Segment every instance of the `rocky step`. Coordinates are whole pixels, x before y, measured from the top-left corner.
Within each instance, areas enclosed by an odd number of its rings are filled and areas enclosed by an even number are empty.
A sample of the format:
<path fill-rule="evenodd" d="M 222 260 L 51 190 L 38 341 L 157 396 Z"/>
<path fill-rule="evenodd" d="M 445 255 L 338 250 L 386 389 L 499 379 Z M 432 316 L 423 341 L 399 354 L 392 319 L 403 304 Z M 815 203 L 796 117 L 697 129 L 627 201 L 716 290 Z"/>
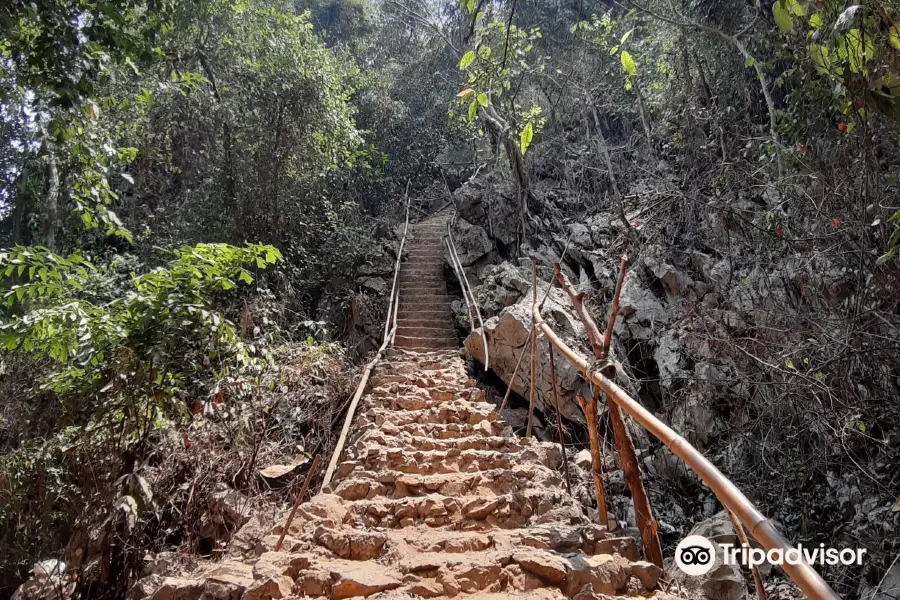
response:
<path fill-rule="evenodd" d="M 401 273 L 399 280 L 400 280 L 401 285 L 406 284 L 418 283 L 425 284 L 445 284 L 446 281 L 442 272 L 431 272 L 425 271 L 423 272 L 413 272 Z"/>
<path fill-rule="evenodd" d="M 555 443 L 547 442 L 540 442 L 533 438 L 527 438 L 477 435 L 463 438 L 444 440 L 406 435 L 390 436 L 378 430 L 372 430 L 357 439 L 357 443 L 361 445 L 376 444 L 386 447 L 403 447 L 418 450 L 462 451 L 469 450 L 491 450 L 499 452 L 517 452 L 537 446 L 542 447 L 546 446 L 558 448 Z"/>
<path fill-rule="evenodd" d="M 541 490 L 562 491 L 562 477 L 554 471 L 538 465 L 531 465 L 508 468 L 503 467 L 467 473 L 450 472 L 430 474 L 407 473 L 393 470 L 374 472 L 366 469 L 365 461 L 351 461 L 342 462 L 341 475 L 348 473 L 332 486 L 335 494 L 346 500 L 360 500 L 378 497 L 396 498 L 419 497 L 437 492 L 447 497 L 503 495 L 518 492 Z"/>
<path fill-rule="evenodd" d="M 493 410 L 493 405 L 484 401 L 485 394 L 481 389 L 443 383 L 433 378 L 426 379 L 422 378 L 413 383 L 390 383 L 377 385 L 371 389 L 370 395 L 375 398 L 384 398 L 382 405 L 397 410 L 417 410 L 442 407 L 452 401 L 469 401 L 455 404 L 462 409 L 475 408 L 483 412 L 487 410 Z M 418 383 L 428 381 L 425 386 Z"/>
<path fill-rule="evenodd" d="M 441 279 L 440 281 L 430 282 L 417 281 L 401 282 L 400 289 L 401 294 L 412 294 L 423 291 L 430 292 L 440 292 L 442 295 L 447 293 L 445 280 Z"/>
<path fill-rule="evenodd" d="M 397 499 L 381 498 L 362 500 L 348 503 L 344 524 L 355 528 L 366 528 L 381 527 L 399 529 L 424 525 L 429 527 L 468 531 L 483 531 L 489 528 L 514 529 L 536 524 L 559 522 L 570 524 L 587 522 L 578 503 L 561 491 L 551 491 L 536 489 L 488 497 L 478 496 L 449 497 L 434 493 L 426 496 L 406 497 Z"/>
<path fill-rule="evenodd" d="M 458 347 L 458 340 L 451 338 L 431 338 L 416 336 L 397 335 L 395 339 L 395 346 L 402 348 L 407 348 L 434 349 Z"/>
<path fill-rule="evenodd" d="M 366 454 L 359 457 L 357 464 L 372 472 L 394 471 L 406 474 L 437 474 L 482 472 L 500 469 L 510 470 L 525 464 L 539 465 L 555 470 L 561 466 L 559 449 L 553 447 L 522 450 L 518 452 L 501 452 L 490 450 L 417 450 L 400 446 L 390 447 L 370 446 Z"/>
<path fill-rule="evenodd" d="M 486 532 L 433 529 L 427 526 L 385 531 L 386 548 L 401 544 L 409 546 L 417 552 L 455 554 L 493 549 L 498 550 L 512 549 L 517 550 L 529 548 L 565 553 L 582 553 L 586 555 L 605 554 L 618 554 L 630 560 L 638 560 L 638 548 L 635 538 L 609 535 L 605 527 L 589 522 L 576 525 L 560 524 L 547 524 L 530 526 L 520 529 L 490 531 Z"/>
<path fill-rule="evenodd" d="M 448 341 L 452 342 L 456 341 L 455 332 L 451 329 L 432 327 L 402 327 L 398 326 L 397 335 L 409 338 L 427 338 Z"/>
<path fill-rule="evenodd" d="M 434 329 L 452 334 L 456 332 L 454 328 L 445 315 L 443 319 L 413 318 L 404 317 L 397 320 L 398 329 L 407 328 L 417 328 L 421 327 Z"/>
<path fill-rule="evenodd" d="M 444 300 L 426 303 L 408 304 L 401 301 L 398 313 L 398 319 L 415 319 L 435 321 L 450 321 L 450 307 L 449 300 Z"/>
<path fill-rule="evenodd" d="M 427 374 L 412 372 L 416 369 L 410 369 L 410 373 L 399 373 L 378 368 L 371 379 L 373 388 L 389 386 L 396 384 L 407 387 L 401 389 L 409 389 L 413 386 L 420 389 L 441 386 L 454 386 L 462 388 L 474 387 L 476 382 L 464 376 L 442 369 L 438 372 L 431 371 Z"/>
<path fill-rule="evenodd" d="M 503 428 L 502 423 L 498 421 L 494 422 L 484 421 L 475 426 L 461 423 L 423 423 L 414 421 L 397 424 L 381 419 L 380 423 L 369 421 L 373 427 L 391 435 L 403 434 L 421 437 L 430 437 L 434 439 L 456 439 L 475 435 L 496 436 L 500 434 Z M 360 423 L 361 430 L 365 423 Z"/>
<path fill-rule="evenodd" d="M 501 424 L 497 415 L 492 409 L 491 404 L 483 403 L 484 408 L 479 408 L 469 403 L 452 403 L 447 402 L 439 406 L 416 410 L 410 410 L 398 411 L 393 409 L 374 406 L 367 411 L 361 418 L 360 425 L 370 422 L 381 427 L 388 425 L 396 427 L 413 424 L 457 425 L 468 425 L 472 434 L 482 433 L 489 436 L 499 432 Z"/>

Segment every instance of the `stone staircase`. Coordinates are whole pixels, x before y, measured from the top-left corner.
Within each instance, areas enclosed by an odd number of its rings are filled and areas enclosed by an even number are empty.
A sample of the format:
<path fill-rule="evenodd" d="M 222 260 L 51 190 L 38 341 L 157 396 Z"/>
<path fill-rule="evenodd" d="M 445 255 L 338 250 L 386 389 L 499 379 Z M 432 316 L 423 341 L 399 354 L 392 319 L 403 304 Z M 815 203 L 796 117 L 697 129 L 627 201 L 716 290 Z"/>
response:
<path fill-rule="evenodd" d="M 279 552 L 274 551 L 286 515 L 271 523 L 257 515 L 234 536 L 226 559 L 201 565 L 188 574 L 157 573 L 138 581 L 128 598 L 163 600 L 227 599 L 258 600 L 304 597 L 404 599 L 464 597 L 481 600 L 506 598 L 549 599 L 676 598 L 657 589 L 661 569 L 639 559 L 635 539 L 610 535 L 605 527 L 591 521 L 580 504 L 566 493 L 561 471 L 563 458 L 557 445 L 512 436 L 466 370 L 448 323 L 449 314 L 438 246 L 443 225 L 435 220 L 415 226 L 413 247 L 403 271 L 397 346 L 375 370 L 344 456 L 329 486 L 300 507 Z"/>
<path fill-rule="evenodd" d="M 396 348 L 421 349 L 458 348 L 458 341 L 450 319 L 450 303 L 444 278 L 443 239 L 450 216 L 436 216 L 420 223 L 411 225 L 407 242 L 409 253 L 407 260 L 401 265 L 399 305 L 395 344 Z"/>

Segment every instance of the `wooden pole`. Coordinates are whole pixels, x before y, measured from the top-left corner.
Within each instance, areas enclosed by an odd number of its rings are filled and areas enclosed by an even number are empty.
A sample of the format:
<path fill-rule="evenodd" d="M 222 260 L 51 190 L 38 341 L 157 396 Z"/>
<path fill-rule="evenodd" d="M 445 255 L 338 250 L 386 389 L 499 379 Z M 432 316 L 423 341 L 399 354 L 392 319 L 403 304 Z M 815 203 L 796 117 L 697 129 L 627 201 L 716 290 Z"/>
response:
<path fill-rule="evenodd" d="M 726 509 L 735 532 L 741 545 L 749 548 L 749 541 L 742 525 L 736 515 L 730 510 Z M 754 581 L 755 590 L 759 600 L 767 600 L 767 596 L 759 569 L 756 565 L 751 565 L 751 570 Z"/>
<path fill-rule="evenodd" d="M 321 455 L 317 454 L 314 459 L 306 478 L 296 498 L 293 506 L 288 516 L 278 540 L 274 548 L 274 552 L 279 552 L 283 542 L 300 504 L 307 491 L 313 476 L 318 469 Z"/>
<path fill-rule="evenodd" d="M 535 382 L 536 360 L 536 329 L 534 325 L 534 312 L 537 308 L 537 287 L 536 264 L 532 259 L 532 286 L 533 294 L 531 341 L 531 362 L 530 385 L 529 412 L 527 425 L 526 438 L 532 438 L 534 408 L 535 406 Z"/>
<path fill-rule="evenodd" d="M 498 413 L 502 413 L 503 409 L 505 408 L 511 392 L 513 383 L 517 375 L 528 346 L 528 341 L 530 340 L 532 332 L 534 331 L 534 326 L 529 331 L 526 341 L 521 350 L 512 376 L 508 384 L 507 390 L 501 403 Z"/>
<path fill-rule="evenodd" d="M 619 300 L 622 287 L 626 272 L 628 261 L 627 255 L 622 255 L 620 262 L 620 267 L 609 319 L 605 333 L 601 345 L 601 354 L 600 359 L 605 360 L 607 359 L 616 317 L 619 311 Z"/>
<path fill-rule="evenodd" d="M 554 356 L 554 351 L 552 345 L 548 343 L 548 347 L 551 372 L 551 380 L 557 415 L 557 426 L 559 441 L 564 469 L 565 479 L 567 492 L 571 495 L 571 487 L 570 476 L 566 451 L 560 406 L 557 385 L 557 380 Z"/>
<path fill-rule="evenodd" d="M 631 492 L 635 510 L 636 524 L 639 530 L 646 559 L 662 568 L 662 552 L 657 531 L 657 527 L 643 483 L 633 441 L 629 433 L 622 413 L 614 402 L 607 402 L 613 433 L 613 437 L 620 463 L 622 467 L 625 480 Z M 584 325 L 596 358 L 600 361 L 606 361 L 603 340 L 593 319 L 584 306 L 583 301 L 583 294 L 578 293 L 561 270 L 556 270 L 557 281 L 572 299 L 573 305 Z M 614 366 L 607 364 L 600 369 L 609 373 L 609 377 L 614 377 Z M 624 276 L 624 269 L 620 269 L 620 275 L 616 290 L 621 291 L 621 281 Z M 613 305 L 618 304 L 618 297 L 613 299 Z"/>
<path fill-rule="evenodd" d="M 591 471 L 595 490 L 595 494 L 598 510 L 598 520 L 603 526 L 608 528 L 609 519 L 606 504 L 605 490 L 602 478 L 602 463 L 600 449 L 599 436 L 597 424 L 598 420 L 597 410 L 599 390 L 590 400 L 586 400 L 580 392 L 576 394 L 576 398 L 585 416 L 588 428 L 591 458 Z"/>

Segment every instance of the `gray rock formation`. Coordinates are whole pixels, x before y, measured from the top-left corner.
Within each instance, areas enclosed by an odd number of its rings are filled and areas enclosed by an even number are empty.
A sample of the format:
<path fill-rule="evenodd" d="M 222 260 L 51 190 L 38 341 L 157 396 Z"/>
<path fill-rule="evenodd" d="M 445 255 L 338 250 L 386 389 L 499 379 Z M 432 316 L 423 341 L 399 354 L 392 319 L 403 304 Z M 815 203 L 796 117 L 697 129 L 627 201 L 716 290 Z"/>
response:
<path fill-rule="evenodd" d="M 503 309 L 500 314 L 487 320 L 485 326 L 491 369 L 508 384 L 512 381 L 512 390 L 526 398 L 530 385 L 530 369 L 529 332 L 531 328 L 531 292 L 529 287 L 519 301 Z M 572 347 L 580 348 L 584 335 L 583 327 L 574 314 L 570 300 L 561 290 L 552 289 L 541 314 Z M 583 416 L 575 398 L 576 392 L 581 391 L 589 396 L 590 391 L 571 364 L 557 356 L 557 380 L 561 412 L 566 419 L 583 423 Z M 547 415 L 556 413 L 553 394 L 547 342 L 540 339 L 541 351 L 536 354 L 535 406 Z M 470 354 L 483 363 L 485 358 L 480 328 L 473 331 L 465 341 L 465 346 Z M 513 380 L 516 364 L 524 347 L 526 354 L 517 374 Z M 519 282 L 518 278 L 508 271 L 499 274 L 511 282 Z M 538 285 L 538 298 L 542 299 L 547 292 L 547 285 Z"/>

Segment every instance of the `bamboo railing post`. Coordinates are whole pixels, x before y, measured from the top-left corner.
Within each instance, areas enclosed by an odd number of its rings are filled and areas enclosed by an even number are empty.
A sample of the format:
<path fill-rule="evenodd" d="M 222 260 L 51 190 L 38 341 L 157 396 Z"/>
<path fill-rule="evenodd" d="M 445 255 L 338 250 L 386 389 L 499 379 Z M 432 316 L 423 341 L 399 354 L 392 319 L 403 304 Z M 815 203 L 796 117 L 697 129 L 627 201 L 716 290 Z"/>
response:
<path fill-rule="evenodd" d="M 526 341 L 523 345 L 513 372 L 508 385 L 507 390 L 497 412 L 501 414 L 506 405 L 512 390 L 512 386 L 517 375 L 526 351 L 528 347 L 528 342 L 535 327 L 532 326 L 527 335 Z"/>
<path fill-rule="evenodd" d="M 321 454 L 317 454 L 314 459 L 306 478 L 296 498 L 292 508 L 283 527 L 281 534 L 274 548 L 274 552 L 279 552 L 283 542 L 300 504 L 308 489 L 313 476 L 317 470 L 321 458 Z"/>
<path fill-rule="evenodd" d="M 602 465 L 597 424 L 598 419 L 597 410 L 599 390 L 590 400 L 586 400 L 580 392 L 576 394 L 576 399 L 584 414 L 588 427 L 591 458 L 591 472 L 594 484 L 598 513 L 598 519 L 601 525 L 608 528 L 609 519 L 606 504 L 605 488 L 602 479 Z"/>
<path fill-rule="evenodd" d="M 749 547 L 749 541 L 747 537 L 743 526 L 735 514 L 731 510 L 726 509 L 735 532 L 741 545 Z M 751 564 L 751 570 L 754 581 L 754 585 L 758 600 L 767 600 L 767 596 L 759 569 L 755 564 Z"/>
<path fill-rule="evenodd" d="M 406 217 L 403 235 L 400 244 L 396 261 L 393 282 L 387 313 L 384 339 L 374 358 L 367 364 L 364 370 L 350 403 L 337 444 L 330 460 L 324 476 L 320 492 L 330 483 L 346 442 L 353 419 L 360 400 L 366 388 L 371 373 L 382 357 L 387 347 L 393 344 L 397 329 L 396 319 L 399 305 L 399 295 L 398 282 L 403 249 L 408 232 L 410 200 L 409 193 L 410 182 L 408 181 L 405 194 L 406 206 Z"/>
<path fill-rule="evenodd" d="M 567 492 L 571 495 L 571 484 L 563 429 L 561 419 L 561 414 L 557 384 L 556 370 L 554 356 L 554 349 L 548 341 L 549 358 L 551 371 L 551 380 L 557 416 L 557 426 L 559 441 L 564 469 L 565 479 Z"/>
<path fill-rule="evenodd" d="M 612 427 L 614 442 L 626 482 L 631 492 L 635 511 L 636 524 L 639 530 L 646 559 L 660 567 L 663 567 L 662 551 L 657 532 L 657 527 L 643 483 L 633 441 L 629 433 L 622 413 L 614 402 L 607 402 Z M 608 347 L 604 348 L 604 340 L 611 336 L 612 319 L 609 324 L 606 336 L 602 337 L 593 319 L 583 304 L 583 294 L 577 292 L 564 274 L 558 268 L 555 272 L 558 283 L 571 297 L 576 312 L 583 323 L 597 361 L 607 361 Z M 621 266 L 616 291 L 620 292 L 625 269 Z M 608 371 L 614 377 L 614 369 L 608 364 L 601 367 L 601 371 Z M 615 308 L 618 304 L 618 295 L 612 300 Z M 622 265 L 628 260 L 623 256 Z"/>
<path fill-rule="evenodd" d="M 529 412 L 527 425 L 526 438 L 532 438 L 534 408 L 535 406 L 535 382 L 536 360 L 536 328 L 534 322 L 534 313 L 537 308 L 537 287 L 536 264 L 532 259 L 532 288 L 533 292 L 531 340 L 531 362 L 530 385 Z"/>

